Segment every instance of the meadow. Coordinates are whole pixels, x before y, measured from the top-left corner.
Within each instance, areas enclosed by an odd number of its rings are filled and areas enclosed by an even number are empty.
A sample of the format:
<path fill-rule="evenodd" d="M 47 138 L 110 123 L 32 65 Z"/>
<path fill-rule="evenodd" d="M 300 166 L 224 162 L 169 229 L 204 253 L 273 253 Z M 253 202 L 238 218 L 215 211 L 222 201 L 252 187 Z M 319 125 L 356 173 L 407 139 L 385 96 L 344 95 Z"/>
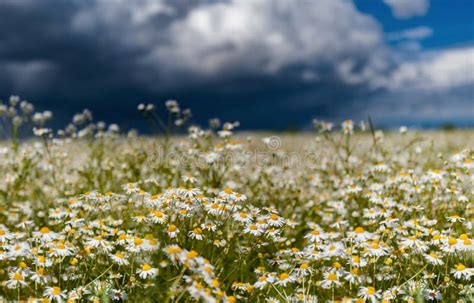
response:
<path fill-rule="evenodd" d="M 472 225 L 474 221 L 474 132 L 469 130 L 445 131 L 419 131 L 403 128 L 398 131 L 380 131 L 368 123 L 346 120 L 340 125 L 314 120 L 314 131 L 286 134 L 238 132 L 239 123 L 213 120 L 203 127 L 190 124 L 191 112 L 180 108 L 176 101 L 167 101 L 166 105 L 140 104 L 138 109 L 160 136 L 147 136 L 121 131 L 117 125 L 95 121 L 90 111 L 79 112 L 63 130 L 53 130 L 46 127 L 53 114 L 48 111 L 36 112 L 33 105 L 14 96 L 0 105 L 2 141 L 0 149 L 0 301 L 61 302 L 472 302 L 474 298 L 474 250 Z M 33 138 L 21 139 L 24 133 L 33 133 Z"/>

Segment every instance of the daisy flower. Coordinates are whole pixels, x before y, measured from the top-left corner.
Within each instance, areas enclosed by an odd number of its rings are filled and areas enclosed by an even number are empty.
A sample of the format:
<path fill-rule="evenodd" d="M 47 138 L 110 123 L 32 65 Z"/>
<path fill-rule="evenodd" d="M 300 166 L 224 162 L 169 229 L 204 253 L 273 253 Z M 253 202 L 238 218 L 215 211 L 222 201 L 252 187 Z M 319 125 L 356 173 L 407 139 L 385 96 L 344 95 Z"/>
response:
<path fill-rule="evenodd" d="M 368 247 L 366 254 L 366 255 L 378 257 L 387 255 L 387 248 L 380 243 L 378 242 L 372 242 Z"/>
<path fill-rule="evenodd" d="M 285 272 L 283 273 L 281 273 L 278 277 L 278 279 L 275 284 L 278 285 L 287 286 L 287 284 L 290 284 L 296 281 L 296 277 L 293 275 L 289 274 Z"/>
<path fill-rule="evenodd" d="M 309 240 L 311 243 L 316 242 L 320 242 L 328 237 L 327 236 L 324 232 L 316 229 L 308 233 L 304 236 L 304 238 Z"/>
<path fill-rule="evenodd" d="M 122 186 L 122 187 L 126 192 L 128 194 L 138 193 L 140 190 L 137 184 L 135 183 L 129 183 Z"/>
<path fill-rule="evenodd" d="M 450 223 L 462 222 L 466 220 L 458 215 L 450 215 L 452 216 L 448 216 L 447 219 Z"/>
<path fill-rule="evenodd" d="M 202 240 L 203 240 L 204 237 L 202 229 L 198 227 L 197 227 L 188 233 L 188 235 L 191 239 Z"/>
<path fill-rule="evenodd" d="M 245 212 L 238 212 L 234 214 L 233 217 L 235 221 L 246 224 L 250 223 L 252 220 L 252 215 Z"/>
<path fill-rule="evenodd" d="M 50 242 L 56 239 L 57 238 L 57 234 L 49 229 L 48 227 L 43 227 L 37 231 L 33 233 L 34 237 L 45 243 L 48 242 Z"/>
<path fill-rule="evenodd" d="M 163 250 L 168 257 L 172 262 L 176 262 L 176 261 L 181 253 L 182 253 L 183 249 L 177 245 L 172 245 L 165 247 Z"/>
<path fill-rule="evenodd" d="M 323 275 L 323 281 L 321 281 L 321 287 L 327 289 L 331 288 L 332 287 L 338 287 L 342 285 L 342 284 L 339 280 L 340 274 L 336 271 L 331 271 L 329 272 L 325 272 Z"/>
<path fill-rule="evenodd" d="M 154 223 L 162 224 L 165 223 L 168 217 L 168 216 L 161 211 L 157 210 L 156 210 L 149 215 L 151 221 Z"/>
<path fill-rule="evenodd" d="M 327 257 L 339 257 L 343 255 L 344 253 L 344 246 L 343 244 L 338 242 L 333 242 L 335 243 L 331 243 L 325 246 L 323 253 L 324 256 Z"/>
<path fill-rule="evenodd" d="M 167 229 L 167 233 L 170 238 L 175 238 L 178 234 L 180 231 L 176 225 L 172 224 L 170 224 Z"/>
<path fill-rule="evenodd" d="M 16 271 L 14 272 L 10 272 L 9 275 L 9 281 L 8 279 L 5 283 L 6 287 L 11 289 L 15 289 L 19 287 L 26 286 L 27 284 L 25 281 L 25 277 L 23 273 L 20 271 Z"/>
<path fill-rule="evenodd" d="M 99 251 L 104 252 L 108 252 L 112 250 L 113 248 L 109 241 L 105 240 L 102 236 L 95 236 L 97 237 L 90 238 L 86 243 L 87 245 L 98 249 Z"/>
<path fill-rule="evenodd" d="M 352 266 L 357 267 L 363 267 L 367 265 L 367 260 L 356 255 L 354 255 L 353 257 L 352 255 L 350 262 Z"/>
<path fill-rule="evenodd" d="M 135 238 L 129 240 L 129 242 L 127 247 L 127 251 L 136 253 L 145 250 L 144 241 L 143 239 L 139 237 L 135 237 Z"/>
<path fill-rule="evenodd" d="M 128 265 L 129 263 L 129 262 L 124 254 L 120 252 L 116 252 L 115 254 L 111 254 L 110 257 L 113 261 L 114 262 L 119 265 L 124 266 Z"/>
<path fill-rule="evenodd" d="M 354 229 L 354 231 L 348 233 L 348 237 L 353 238 L 359 241 L 365 241 L 369 239 L 371 239 L 372 236 L 371 233 L 367 232 L 364 228 L 359 226 Z"/>
<path fill-rule="evenodd" d="M 285 221 L 285 219 L 274 213 L 271 213 L 267 218 L 268 225 L 275 227 L 280 227 L 284 225 Z"/>
<path fill-rule="evenodd" d="M 264 274 L 260 276 L 254 284 L 254 288 L 259 289 L 260 289 L 264 288 L 267 284 L 272 283 L 276 280 L 274 275 L 268 274 Z"/>
<path fill-rule="evenodd" d="M 143 250 L 148 252 L 155 251 L 159 249 L 159 243 L 157 239 L 152 236 L 154 235 L 148 234 L 147 234 L 144 239 L 143 242 Z"/>
<path fill-rule="evenodd" d="M 298 277 L 303 277 L 308 275 L 314 272 L 314 270 L 307 262 L 303 262 L 305 263 L 300 264 L 300 266 L 294 269 Z"/>
<path fill-rule="evenodd" d="M 5 243 L 13 238 L 13 234 L 10 233 L 5 227 L 1 226 L 0 227 L 0 243 L 3 242 Z"/>
<path fill-rule="evenodd" d="M 428 250 L 428 246 L 425 243 L 425 242 L 419 239 L 415 236 L 411 236 L 413 237 L 406 238 L 401 242 L 401 246 L 404 248 L 409 248 L 413 250 L 413 252 L 418 253 L 422 253 Z"/>
<path fill-rule="evenodd" d="M 430 254 L 425 254 L 424 256 L 427 261 L 431 264 L 437 266 L 443 265 L 444 263 L 444 262 L 440 256 L 437 253 L 433 252 L 428 253 Z"/>
<path fill-rule="evenodd" d="M 381 297 L 381 292 L 379 289 L 378 291 L 373 287 L 369 286 L 367 287 L 363 287 L 359 290 L 358 295 L 359 296 L 366 301 L 368 301 L 374 303 L 379 302 L 379 298 Z"/>
<path fill-rule="evenodd" d="M 57 242 L 59 243 L 56 243 L 52 250 L 53 250 L 52 253 L 53 256 L 57 256 L 64 257 L 69 256 L 73 254 L 74 250 L 73 248 L 61 242 Z"/>
<path fill-rule="evenodd" d="M 201 228 L 204 230 L 206 230 L 211 232 L 215 232 L 217 229 L 217 225 L 215 223 L 211 222 L 207 222 L 202 224 L 201 223 Z"/>
<path fill-rule="evenodd" d="M 260 228 L 255 224 L 249 224 L 245 227 L 244 232 L 244 233 L 253 235 L 254 236 L 259 236 L 263 234 L 264 230 Z"/>
<path fill-rule="evenodd" d="M 26 242 L 20 242 L 13 245 L 8 246 L 8 257 L 13 258 L 19 257 L 23 257 L 29 255 L 30 249 L 30 245 Z"/>
<path fill-rule="evenodd" d="M 194 177 L 190 174 L 186 174 L 181 177 L 183 181 L 183 182 L 187 182 L 191 183 L 191 184 L 196 182 L 196 178 Z"/>
<path fill-rule="evenodd" d="M 50 267 L 52 265 L 52 261 L 51 260 L 46 258 L 46 257 L 42 255 L 37 255 L 34 261 L 35 265 L 39 266 L 40 267 Z"/>
<path fill-rule="evenodd" d="M 67 291 L 62 291 L 61 288 L 57 287 L 58 286 L 50 287 L 48 285 L 48 288 L 47 286 L 43 295 L 50 300 L 54 300 L 58 302 L 61 302 L 67 297 L 66 292 Z"/>
<path fill-rule="evenodd" d="M 464 264 L 460 263 L 455 266 L 455 267 L 456 268 L 451 271 L 452 272 L 455 278 L 469 281 L 472 276 L 474 276 L 474 269 L 472 268 L 467 268 Z"/>
<path fill-rule="evenodd" d="M 145 263 L 137 270 L 137 274 L 138 273 L 140 278 L 145 279 L 153 277 L 157 275 L 158 271 L 158 269 L 156 268 L 154 268 L 150 265 L 146 263 Z"/>
<path fill-rule="evenodd" d="M 30 278 L 33 282 L 41 284 L 45 284 L 49 279 L 49 278 L 45 269 L 46 268 L 41 267 L 36 270 L 37 271 L 32 272 Z"/>

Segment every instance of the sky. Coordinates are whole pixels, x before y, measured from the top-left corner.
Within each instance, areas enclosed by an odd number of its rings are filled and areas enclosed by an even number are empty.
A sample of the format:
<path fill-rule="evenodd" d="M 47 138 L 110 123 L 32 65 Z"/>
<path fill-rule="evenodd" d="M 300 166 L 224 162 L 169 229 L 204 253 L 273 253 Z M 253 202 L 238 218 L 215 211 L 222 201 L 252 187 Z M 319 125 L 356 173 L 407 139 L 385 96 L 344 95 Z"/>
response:
<path fill-rule="evenodd" d="M 218 117 L 226 121 L 240 121 L 243 129 L 269 129 L 308 128 L 313 118 L 337 121 L 349 118 L 359 120 L 371 116 L 378 126 L 391 127 L 401 125 L 429 127 L 450 123 L 460 126 L 474 126 L 474 0 L 253 0 L 225 1 L 205 0 L 1 0 L 0 5 L 0 98 L 6 100 L 12 93 L 33 102 L 37 108 L 53 110 L 55 125 L 63 125 L 84 108 L 92 110 L 96 119 L 118 124 L 124 128 L 146 129 L 136 107 L 140 102 L 160 104 L 169 99 L 175 99 L 193 111 L 193 122 L 204 124 L 211 118 Z"/>

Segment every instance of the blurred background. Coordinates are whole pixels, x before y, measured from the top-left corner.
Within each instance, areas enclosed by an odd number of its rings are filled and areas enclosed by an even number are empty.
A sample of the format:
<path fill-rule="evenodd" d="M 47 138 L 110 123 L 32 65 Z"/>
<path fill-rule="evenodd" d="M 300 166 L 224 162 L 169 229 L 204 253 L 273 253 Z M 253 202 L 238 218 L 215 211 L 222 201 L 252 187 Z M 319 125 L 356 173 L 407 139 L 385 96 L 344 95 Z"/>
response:
<path fill-rule="evenodd" d="M 12 93 L 33 102 L 38 109 L 48 109 L 54 112 L 53 126 L 64 126 L 76 112 L 88 107 L 98 120 L 117 123 L 123 128 L 146 130 L 143 120 L 136 109 L 140 102 L 161 104 L 170 98 L 193 110 L 193 122 L 205 124 L 215 116 L 227 121 L 239 120 L 243 129 L 290 130 L 309 128 L 314 117 L 338 122 L 343 119 L 365 119 L 370 115 L 378 127 L 393 127 L 404 125 L 426 128 L 454 125 L 458 127 L 474 127 L 474 0 L 260 0 L 218 1 L 204 0 L 0 0 L 0 99 L 7 100 Z"/>

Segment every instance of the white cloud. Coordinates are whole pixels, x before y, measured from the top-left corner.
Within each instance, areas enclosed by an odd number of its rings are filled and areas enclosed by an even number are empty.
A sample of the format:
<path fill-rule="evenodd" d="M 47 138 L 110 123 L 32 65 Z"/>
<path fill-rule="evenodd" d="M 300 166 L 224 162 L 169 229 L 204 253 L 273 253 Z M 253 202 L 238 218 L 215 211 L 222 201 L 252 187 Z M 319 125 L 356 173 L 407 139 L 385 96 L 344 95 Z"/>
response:
<path fill-rule="evenodd" d="M 433 31 L 430 27 L 424 26 L 421 26 L 413 28 L 397 32 L 389 33 L 387 34 L 387 38 L 390 40 L 407 40 L 405 39 L 411 40 L 422 40 L 432 36 L 433 32 Z"/>
<path fill-rule="evenodd" d="M 428 11 L 429 7 L 429 0 L 384 0 L 385 4 L 389 6 L 392 10 L 392 14 L 397 18 L 401 19 L 405 19 L 410 18 L 416 16 L 421 16 L 425 15 Z"/>
<path fill-rule="evenodd" d="M 474 47 L 465 47 L 427 53 L 424 53 L 418 60 L 402 62 L 388 80 L 387 86 L 392 90 L 402 90 L 410 88 L 414 88 L 426 90 L 438 91 L 466 85 L 474 85 Z"/>
<path fill-rule="evenodd" d="M 159 69 L 191 71 L 205 77 L 232 75 L 236 73 L 276 73 L 290 66 L 301 65 L 318 69 L 322 66 L 332 66 L 338 72 L 337 63 L 342 60 L 350 61 L 353 66 L 360 65 L 358 60 L 366 61 L 364 68 L 358 70 L 354 68 L 340 75 L 350 83 L 355 79 L 362 83 L 365 70 L 380 67 L 371 64 L 383 53 L 382 32 L 374 19 L 358 12 L 352 3 L 344 1 L 324 0 L 313 2 L 278 2 L 267 0 L 260 1 L 237 1 L 229 3 L 217 3 L 197 8 L 183 19 L 177 21 L 170 26 L 170 43 L 163 47 L 155 47 L 145 59 L 144 64 L 159 64 Z"/>
<path fill-rule="evenodd" d="M 163 0 L 142 0 L 138 1 L 122 0 L 94 0 L 79 9 L 71 21 L 72 28 L 77 31 L 87 34 L 97 34 L 101 36 L 106 36 L 111 41 L 119 44 L 123 47 L 148 47 L 150 43 L 157 43 L 157 38 L 162 37 L 170 20 L 174 20 L 177 12 L 173 6 L 169 5 Z"/>
<path fill-rule="evenodd" d="M 103 65 L 117 64 L 117 83 L 131 82 L 144 91 L 152 91 L 158 95 L 169 92 L 192 91 L 193 86 L 213 84 L 217 81 L 240 88 L 237 79 L 254 79 L 253 75 L 277 80 L 269 85 L 278 85 L 280 79 L 302 83 L 307 91 L 288 93 L 285 106 L 293 108 L 300 94 L 312 105 L 325 103 L 336 86 L 343 96 L 329 102 L 335 108 L 344 108 L 355 99 L 361 98 L 354 110 L 362 110 L 375 102 L 379 104 L 395 103 L 400 115 L 430 114 L 440 107 L 449 116 L 473 114 L 465 107 L 473 104 L 473 92 L 465 87 L 474 84 L 474 47 L 470 47 L 431 52 L 422 51 L 420 41 L 432 35 L 432 28 L 423 26 L 384 35 L 380 25 L 373 17 L 359 12 L 352 2 L 347 0 L 289 1 L 260 0 L 206 1 L 144 0 L 139 1 L 119 0 L 91 0 L 74 8 L 71 24 L 64 24 L 64 31 L 78 42 L 88 43 L 95 50 L 100 50 L 100 54 L 94 54 Z M 59 58 L 56 66 L 48 61 L 30 60 L 16 63 L 0 64 L 0 69 L 5 71 L 1 80 L 7 77 L 14 88 L 40 89 L 58 71 L 66 73 L 75 72 L 63 69 Z M 429 6 L 429 1 L 411 0 L 384 0 L 391 7 L 395 16 L 402 18 L 426 14 Z M 449 102 L 455 102 L 460 110 L 449 110 Z M 385 43 L 392 40 L 398 46 L 391 48 Z M 394 116 L 397 111 L 388 110 Z M 382 106 L 381 110 L 387 112 L 387 108 Z"/>
<path fill-rule="evenodd" d="M 474 120 L 474 46 L 426 53 L 421 53 L 420 57 L 415 59 L 402 61 L 394 71 L 388 75 L 379 83 L 381 87 L 386 89 L 383 93 L 377 94 L 368 100 L 360 100 L 365 103 L 365 115 L 369 114 L 377 118 L 381 124 L 390 121 L 394 123 L 404 120 L 410 123 L 417 123 L 421 121 L 448 121 L 461 123 Z"/>
<path fill-rule="evenodd" d="M 73 21 L 74 28 L 83 31 L 97 31 L 122 47 L 126 46 L 141 51 L 140 58 L 136 60 L 137 70 L 131 72 L 141 81 L 148 81 L 153 88 L 160 81 L 160 87 L 170 84 L 183 83 L 190 77 L 195 81 L 246 74 L 263 74 L 272 75 L 292 66 L 299 65 L 317 74 L 323 66 L 328 73 L 335 73 L 349 83 L 360 83 L 371 80 L 367 77 L 386 68 L 386 60 L 379 57 L 387 56 L 381 29 L 373 17 L 359 13 L 351 1 L 337 0 L 323 0 L 311 2 L 260 0 L 231 1 L 227 2 L 215 1 L 189 8 L 184 13 L 178 14 L 179 8 L 170 7 L 170 2 L 160 1 L 157 9 L 150 9 L 150 1 L 96 0 L 95 5 L 80 12 Z M 344 61 L 344 66 L 340 67 L 340 61 Z"/>

